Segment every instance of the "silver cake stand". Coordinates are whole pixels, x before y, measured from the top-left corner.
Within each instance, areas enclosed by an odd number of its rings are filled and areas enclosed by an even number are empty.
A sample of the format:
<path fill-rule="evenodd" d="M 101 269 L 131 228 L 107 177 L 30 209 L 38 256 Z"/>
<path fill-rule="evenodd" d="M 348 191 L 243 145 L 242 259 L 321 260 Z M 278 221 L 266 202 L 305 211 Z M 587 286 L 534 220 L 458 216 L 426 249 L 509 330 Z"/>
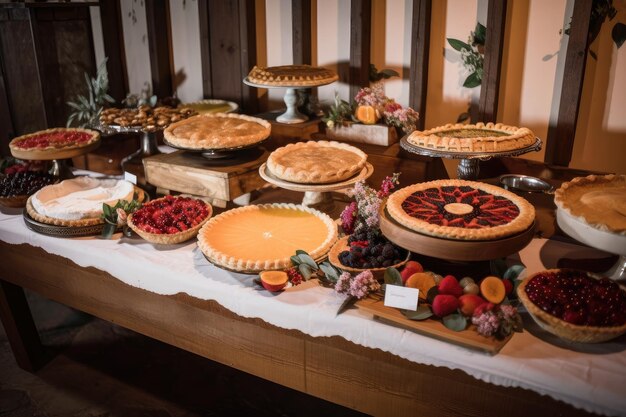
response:
<path fill-rule="evenodd" d="M 541 139 L 537 138 L 534 144 L 524 148 L 514 150 L 498 152 L 460 152 L 440 150 L 418 146 L 413 144 L 408 141 L 408 134 L 400 139 L 400 146 L 407 151 L 416 154 L 426 156 L 453 159 L 461 159 L 460 163 L 457 169 L 457 175 L 459 179 L 463 179 L 472 180 L 477 178 L 479 173 L 479 161 L 485 161 L 493 158 L 518 156 L 524 154 L 534 151 L 539 151 L 542 147 L 542 143 Z"/>
<path fill-rule="evenodd" d="M 306 89 L 330 84 L 336 81 L 323 81 L 319 82 L 313 81 L 308 85 L 272 85 L 259 84 L 250 81 L 247 77 L 243 79 L 243 83 L 249 86 L 258 88 L 275 89 L 281 88 L 286 90 L 284 97 L 284 101 L 287 107 L 287 111 L 276 118 L 276 121 L 286 124 L 293 124 L 302 123 L 308 120 L 309 117 L 299 112 L 297 108 L 297 102 L 298 100 L 296 90 L 301 89 Z"/>
<path fill-rule="evenodd" d="M 141 164 L 143 158 L 161 153 L 158 148 L 156 136 L 156 132 L 163 130 L 166 126 L 160 127 L 156 129 L 146 130 L 139 127 L 127 127 L 116 125 L 105 125 L 99 124 L 92 127 L 98 130 L 105 136 L 109 136 L 115 134 L 140 134 L 140 146 L 138 150 L 122 159 L 121 164 L 122 170 L 125 170 L 126 165 L 131 162 L 134 163 Z"/>

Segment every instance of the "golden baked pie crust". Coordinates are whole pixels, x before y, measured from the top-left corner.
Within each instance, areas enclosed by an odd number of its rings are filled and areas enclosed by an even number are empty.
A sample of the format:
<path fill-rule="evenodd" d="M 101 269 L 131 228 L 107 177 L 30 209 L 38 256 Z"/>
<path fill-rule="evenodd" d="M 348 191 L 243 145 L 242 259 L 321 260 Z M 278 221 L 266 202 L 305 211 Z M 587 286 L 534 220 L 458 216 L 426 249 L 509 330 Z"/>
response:
<path fill-rule="evenodd" d="M 338 182 L 350 178 L 362 170 L 367 160 L 367 155 L 358 148 L 343 143 L 332 141 L 309 141 L 289 144 L 272 152 L 267 161 L 267 167 L 274 176 L 284 180 L 296 183 L 315 183 L 320 184 Z"/>
<path fill-rule="evenodd" d="M 247 80 L 258 85 L 281 86 L 314 86 L 327 84 L 338 80 L 338 76 L 334 71 L 321 67 L 315 67 L 307 65 L 285 65 L 287 66 L 263 67 L 254 66 L 248 75 Z"/>
<path fill-rule="evenodd" d="M 164 130 L 164 137 L 166 141 L 174 146 L 191 149 L 220 149 L 233 148 L 250 145 L 266 139 L 271 134 L 271 124 L 265 120 L 247 115 L 219 113 L 215 114 L 205 113 L 172 124 Z"/>
<path fill-rule="evenodd" d="M 500 123 L 495 124 L 491 123 L 461 124 L 449 124 L 424 131 L 414 131 L 407 138 L 408 142 L 417 146 L 437 150 L 457 152 L 498 152 L 514 150 L 525 148 L 535 143 L 536 137 L 530 129 L 505 125 Z M 467 137 L 464 137 L 463 131 L 467 133 Z"/>
<path fill-rule="evenodd" d="M 578 177 L 564 183 L 555 191 L 555 203 L 558 207 L 585 224 L 600 230 L 626 235 L 626 175 L 611 175 L 590 175 L 586 177 Z"/>
<path fill-rule="evenodd" d="M 386 206 L 388 212 L 395 221 L 416 232 L 438 237 L 460 240 L 490 240 L 502 238 L 523 232 L 533 224 L 535 217 L 535 208 L 524 199 L 508 191 L 493 185 L 470 181 L 450 179 L 452 180 L 438 180 L 416 184 L 400 189 L 389 196 Z M 411 194 L 433 188 L 450 187 L 448 186 L 458 187 L 469 186 L 475 189 L 481 190 L 492 195 L 505 197 L 518 207 L 519 215 L 507 224 L 477 229 L 436 225 L 411 216 L 404 211 L 402 204 Z"/>
<path fill-rule="evenodd" d="M 204 254 L 211 262 L 231 270 L 240 271 L 257 271 L 273 269 L 285 269 L 291 267 L 290 255 L 282 258 L 264 259 L 254 259 L 254 254 L 249 254 L 251 258 L 245 259 L 237 258 L 223 249 L 216 247 L 211 241 L 214 229 L 222 222 L 236 222 L 238 216 L 251 212 L 267 209 L 293 210 L 311 214 L 318 218 L 326 229 L 326 238 L 315 248 L 307 250 L 312 259 L 318 259 L 326 255 L 337 239 L 337 226 L 329 216 L 314 209 L 299 205 L 280 203 L 245 206 L 227 211 L 210 219 L 201 229 L 198 234 L 198 245 Z M 241 230 L 241 238 L 246 240 L 246 230 Z"/>
<path fill-rule="evenodd" d="M 38 155 L 54 154 L 60 152 L 72 149 L 79 149 L 88 147 L 93 145 L 100 140 L 100 133 L 94 130 L 79 128 L 52 128 L 31 133 L 17 137 L 11 140 L 9 147 L 13 156 L 17 158 L 31 159 Z M 90 135 L 89 139 L 80 143 L 70 143 L 59 146 L 49 146 L 42 148 L 25 148 L 20 146 L 20 143 L 32 137 L 55 132 L 78 132 Z"/>

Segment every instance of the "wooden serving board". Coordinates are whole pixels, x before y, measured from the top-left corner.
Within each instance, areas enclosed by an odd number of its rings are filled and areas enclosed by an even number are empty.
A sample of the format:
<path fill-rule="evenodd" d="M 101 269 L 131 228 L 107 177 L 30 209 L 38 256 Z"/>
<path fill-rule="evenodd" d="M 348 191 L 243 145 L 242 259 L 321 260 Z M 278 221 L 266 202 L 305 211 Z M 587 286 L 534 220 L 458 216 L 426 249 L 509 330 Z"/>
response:
<path fill-rule="evenodd" d="M 513 236 L 500 239 L 479 241 L 446 239 L 427 235 L 416 232 L 396 222 L 389 214 L 386 209 L 386 205 L 382 205 L 380 211 L 380 227 L 384 236 L 393 243 L 415 253 L 442 259 L 460 261 L 477 261 L 490 260 L 505 257 L 519 251 L 528 245 L 534 236 L 536 227 L 536 221 L 526 230 Z"/>
<path fill-rule="evenodd" d="M 488 338 L 480 335 L 475 331 L 475 326 L 471 325 L 466 330 L 459 332 L 452 331 L 444 326 L 442 322 L 434 319 L 428 319 L 420 321 L 410 320 L 405 317 L 398 309 L 385 306 L 382 299 L 378 298 L 369 297 L 356 302 L 356 307 L 374 315 L 374 318 L 386 323 L 444 341 L 456 344 L 465 347 L 482 351 L 492 355 L 497 354 L 513 335 L 510 335 L 503 340 L 499 340 L 493 337 Z"/>

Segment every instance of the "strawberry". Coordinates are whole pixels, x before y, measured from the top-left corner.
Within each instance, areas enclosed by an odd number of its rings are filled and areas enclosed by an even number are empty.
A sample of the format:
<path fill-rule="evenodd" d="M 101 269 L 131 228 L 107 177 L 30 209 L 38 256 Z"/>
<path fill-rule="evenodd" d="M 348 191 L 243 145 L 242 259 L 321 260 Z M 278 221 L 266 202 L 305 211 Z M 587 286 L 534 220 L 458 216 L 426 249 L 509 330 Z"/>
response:
<path fill-rule="evenodd" d="M 439 294 L 445 294 L 454 296 L 458 298 L 463 294 L 463 289 L 458 282 L 455 277 L 451 275 L 448 275 L 442 279 L 438 286 Z"/>
<path fill-rule="evenodd" d="M 459 307 L 459 303 L 458 298 L 452 295 L 446 294 L 439 294 L 435 296 L 432 305 L 432 310 L 435 315 L 439 317 L 444 317 L 450 314 L 455 312 Z"/>
<path fill-rule="evenodd" d="M 513 291 L 514 286 L 511 280 L 507 279 L 504 279 L 502 280 L 505 287 L 505 294 L 508 295 Z"/>

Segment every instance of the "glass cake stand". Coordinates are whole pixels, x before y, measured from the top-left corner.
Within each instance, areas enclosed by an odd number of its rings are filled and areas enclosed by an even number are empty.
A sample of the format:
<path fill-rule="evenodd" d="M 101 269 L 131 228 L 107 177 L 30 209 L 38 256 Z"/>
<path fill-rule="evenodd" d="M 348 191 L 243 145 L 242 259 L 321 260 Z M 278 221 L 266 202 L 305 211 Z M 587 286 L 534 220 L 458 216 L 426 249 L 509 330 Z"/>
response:
<path fill-rule="evenodd" d="M 251 82 L 247 77 L 243 79 L 244 84 L 249 86 L 258 88 L 275 89 L 281 88 L 286 90 L 284 97 L 284 101 L 287 107 L 286 112 L 278 116 L 275 121 L 286 124 L 293 124 L 302 123 L 308 120 L 309 117 L 299 112 L 297 108 L 297 96 L 296 89 L 306 89 L 330 84 L 336 81 L 325 81 L 317 82 L 313 80 L 310 85 L 268 85 Z"/>
<path fill-rule="evenodd" d="M 461 159 L 460 163 L 457 169 L 457 175 L 459 179 L 473 180 L 478 177 L 480 167 L 479 161 L 485 161 L 495 157 L 514 157 L 534 151 L 539 151 L 542 147 L 542 143 L 541 139 L 537 138 L 534 144 L 524 148 L 514 150 L 498 152 L 460 152 L 440 150 L 418 146 L 413 144 L 408 141 L 408 134 L 400 139 L 400 146 L 407 151 L 416 154 L 425 156 L 436 157 L 451 159 Z"/>

